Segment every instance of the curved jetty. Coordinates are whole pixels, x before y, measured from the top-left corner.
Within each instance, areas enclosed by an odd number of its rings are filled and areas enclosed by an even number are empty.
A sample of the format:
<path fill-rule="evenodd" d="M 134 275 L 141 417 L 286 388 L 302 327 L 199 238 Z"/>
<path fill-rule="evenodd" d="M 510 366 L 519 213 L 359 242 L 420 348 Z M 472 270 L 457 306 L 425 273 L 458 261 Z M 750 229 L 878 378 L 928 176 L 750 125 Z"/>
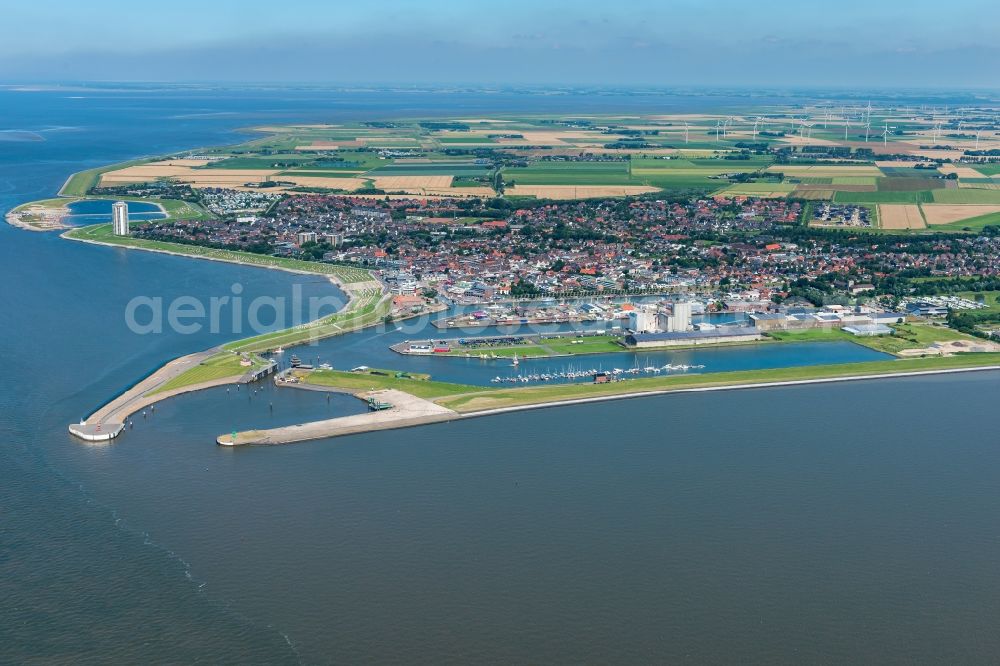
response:
<path fill-rule="evenodd" d="M 181 357 L 169 362 L 99 409 L 87 418 L 68 427 L 71 434 L 87 441 L 106 441 L 118 436 L 124 429 L 129 416 L 157 402 L 179 394 L 227 384 L 252 381 L 260 377 L 261 371 L 249 370 L 243 374 L 188 385 L 171 390 L 160 390 L 165 384 L 217 354 L 221 348 L 218 347 Z M 268 365 L 266 371 L 271 372 L 275 365 Z"/>

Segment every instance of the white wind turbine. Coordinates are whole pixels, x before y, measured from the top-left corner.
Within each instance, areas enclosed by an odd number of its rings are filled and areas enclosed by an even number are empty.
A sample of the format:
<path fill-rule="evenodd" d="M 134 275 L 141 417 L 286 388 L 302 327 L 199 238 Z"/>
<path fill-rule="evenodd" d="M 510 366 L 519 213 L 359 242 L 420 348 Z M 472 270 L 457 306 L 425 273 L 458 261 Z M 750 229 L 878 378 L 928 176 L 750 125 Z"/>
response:
<path fill-rule="evenodd" d="M 889 133 L 890 127 L 886 122 L 885 127 L 883 134 L 884 146 L 885 147 L 887 147 L 887 140 Z"/>
<path fill-rule="evenodd" d="M 715 128 L 716 130 L 716 137 L 717 143 L 720 139 L 721 121 L 717 119 Z"/>
<path fill-rule="evenodd" d="M 865 142 L 868 143 L 869 141 L 869 136 L 871 127 L 870 122 L 866 122 L 865 127 Z"/>
<path fill-rule="evenodd" d="M 848 139 L 848 133 L 850 126 L 850 118 L 845 117 L 844 120 L 845 120 L 844 141 L 846 142 Z"/>
<path fill-rule="evenodd" d="M 685 143 L 687 144 L 689 141 L 689 124 L 686 120 L 685 123 Z"/>
<path fill-rule="evenodd" d="M 978 151 L 979 149 L 979 143 L 980 135 L 982 130 L 980 129 L 976 131 L 975 150 Z"/>

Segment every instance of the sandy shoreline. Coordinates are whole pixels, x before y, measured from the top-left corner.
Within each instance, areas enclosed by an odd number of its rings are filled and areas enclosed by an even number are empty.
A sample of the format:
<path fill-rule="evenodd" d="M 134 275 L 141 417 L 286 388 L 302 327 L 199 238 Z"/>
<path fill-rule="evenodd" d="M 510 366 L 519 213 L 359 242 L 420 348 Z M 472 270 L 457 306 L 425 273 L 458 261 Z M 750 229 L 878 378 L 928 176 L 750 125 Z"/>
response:
<path fill-rule="evenodd" d="M 73 228 L 62 220 L 71 213 L 67 206 L 77 200 L 67 199 L 66 204 L 59 207 L 49 207 L 28 203 L 14 208 L 5 215 L 5 222 L 11 226 L 30 231 L 43 232 L 57 230 L 65 230 Z M 34 215 L 37 219 L 33 220 L 25 219 Z"/>

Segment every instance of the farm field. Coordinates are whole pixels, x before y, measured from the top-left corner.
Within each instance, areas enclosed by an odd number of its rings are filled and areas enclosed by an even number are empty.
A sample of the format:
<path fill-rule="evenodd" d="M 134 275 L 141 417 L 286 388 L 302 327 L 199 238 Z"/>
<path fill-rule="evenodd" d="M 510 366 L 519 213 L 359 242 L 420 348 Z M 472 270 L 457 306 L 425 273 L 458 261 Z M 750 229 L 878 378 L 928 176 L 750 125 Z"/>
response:
<path fill-rule="evenodd" d="M 1000 212 L 1000 204 L 992 205 L 958 204 L 923 204 L 922 209 L 928 225 L 945 225 Z"/>
<path fill-rule="evenodd" d="M 965 164 L 962 159 L 970 140 L 950 137 L 947 145 L 928 147 L 932 127 L 927 119 L 901 117 L 898 110 L 888 119 L 907 133 L 890 138 L 888 147 L 876 139 L 864 143 L 854 131 L 843 132 L 843 119 L 829 117 L 808 136 L 802 136 L 802 115 L 813 111 L 778 108 L 766 111 L 768 134 L 753 134 L 754 110 L 741 115 L 677 114 L 634 116 L 519 116 L 465 119 L 438 118 L 258 127 L 261 135 L 243 144 L 139 160 L 78 173 L 66 183 L 64 194 L 84 195 L 96 185 L 111 187 L 166 181 L 189 184 L 193 188 L 257 189 L 264 183 L 272 193 L 328 192 L 427 197 L 494 197 L 492 177 L 500 170 L 506 196 L 563 199 L 630 196 L 656 193 L 702 192 L 725 196 L 788 197 L 859 205 L 1000 204 L 1000 167 L 996 164 Z M 858 109 L 848 110 L 850 128 L 858 127 Z M 934 225 L 950 231 L 952 222 Z M 952 159 L 928 164 L 927 159 Z"/>
<path fill-rule="evenodd" d="M 927 227 L 919 206 L 911 204 L 880 204 L 878 208 L 880 224 L 883 229 L 922 229 Z"/>

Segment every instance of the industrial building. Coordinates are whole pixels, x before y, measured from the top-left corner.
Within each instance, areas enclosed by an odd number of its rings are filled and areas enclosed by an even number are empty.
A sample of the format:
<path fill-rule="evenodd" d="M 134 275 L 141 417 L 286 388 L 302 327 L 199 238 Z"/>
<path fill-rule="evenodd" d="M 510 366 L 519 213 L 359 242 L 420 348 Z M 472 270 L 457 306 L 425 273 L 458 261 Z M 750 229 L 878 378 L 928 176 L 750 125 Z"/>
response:
<path fill-rule="evenodd" d="M 633 333 L 625 336 L 625 343 L 627 347 L 636 348 L 644 348 L 732 343 L 746 343 L 760 340 L 764 337 L 757 329 L 750 327 L 718 327 L 708 330 L 677 332 L 640 333 Z"/>
<path fill-rule="evenodd" d="M 652 333 L 658 331 L 658 316 L 656 312 L 648 309 L 640 308 L 628 312 L 628 328 L 635 333 Z"/>
<path fill-rule="evenodd" d="M 673 304 L 672 309 L 672 313 L 668 315 L 661 313 L 658 317 L 658 330 L 665 332 L 683 332 L 691 330 L 692 326 L 692 303 L 688 302 L 678 302 Z"/>

